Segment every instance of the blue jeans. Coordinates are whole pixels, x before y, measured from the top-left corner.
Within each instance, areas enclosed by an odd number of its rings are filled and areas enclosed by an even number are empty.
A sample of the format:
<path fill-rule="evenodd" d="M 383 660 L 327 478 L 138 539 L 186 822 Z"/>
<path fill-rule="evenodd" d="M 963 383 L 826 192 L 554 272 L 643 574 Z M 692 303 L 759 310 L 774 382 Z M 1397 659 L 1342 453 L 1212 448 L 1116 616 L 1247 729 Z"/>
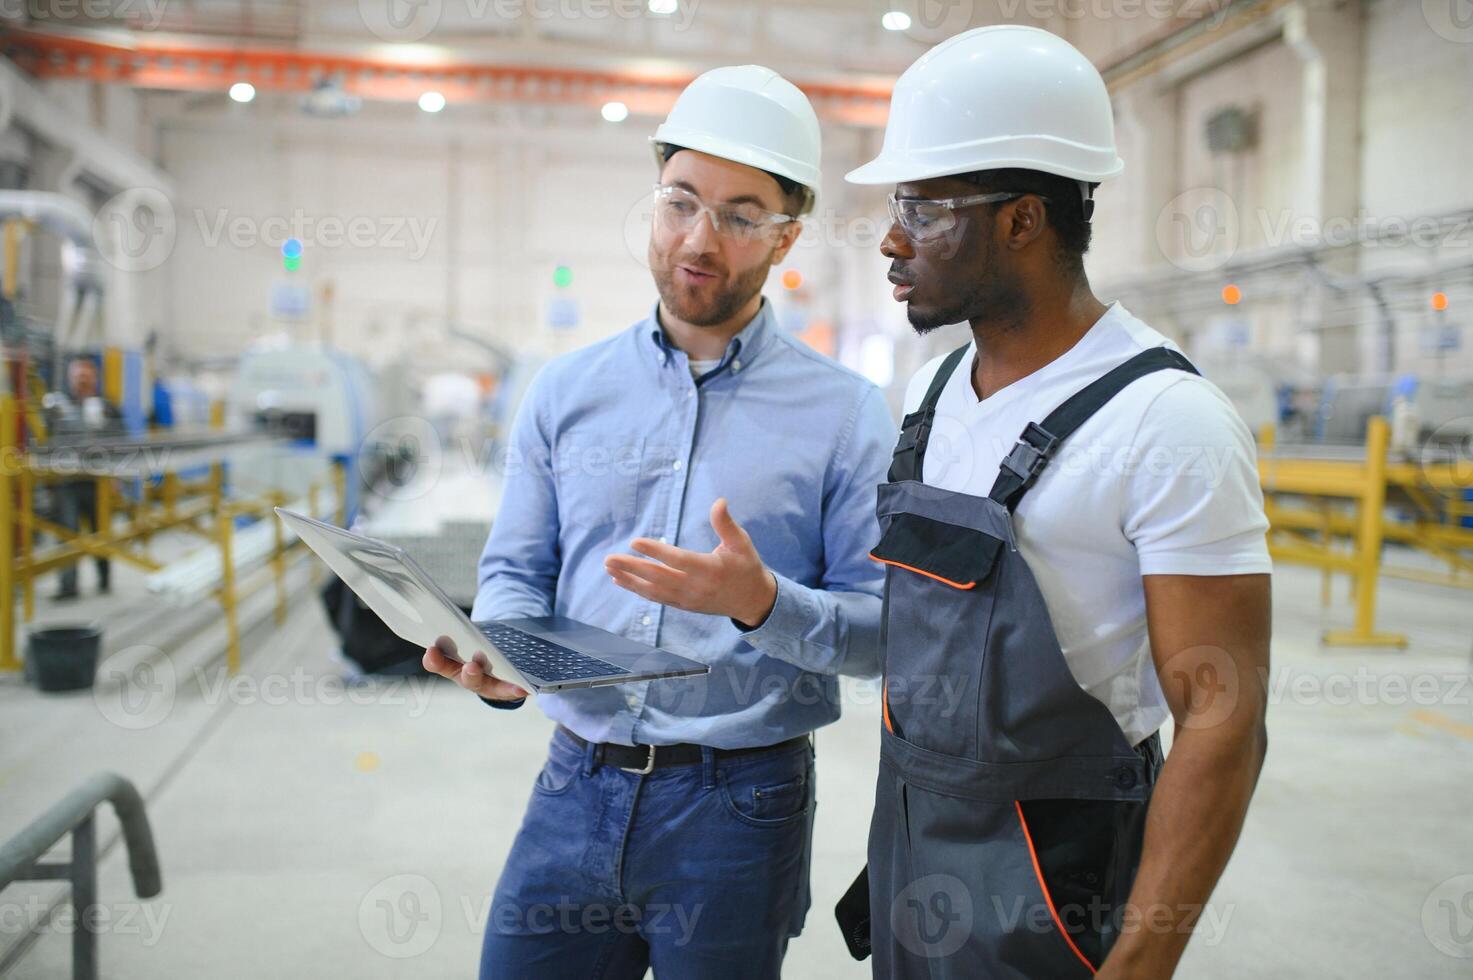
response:
<path fill-rule="evenodd" d="M 717 762 L 709 749 L 701 763 L 660 768 L 645 776 L 593 762 L 593 746 L 581 747 L 559 728 L 497 887 L 485 931 L 480 972 L 482 980 L 639 978 L 652 966 L 657 978 L 778 978 L 788 939 L 800 933 L 808 907 L 811 830 L 815 805 L 813 755 L 809 744 Z"/>

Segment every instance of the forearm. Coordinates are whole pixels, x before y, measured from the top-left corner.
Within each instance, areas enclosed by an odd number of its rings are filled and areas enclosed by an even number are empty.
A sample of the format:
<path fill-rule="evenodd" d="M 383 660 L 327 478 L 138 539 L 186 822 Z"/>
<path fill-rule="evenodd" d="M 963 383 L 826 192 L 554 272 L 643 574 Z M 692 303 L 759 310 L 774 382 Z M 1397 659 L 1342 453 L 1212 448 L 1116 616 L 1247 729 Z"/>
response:
<path fill-rule="evenodd" d="M 1139 979 L 1170 978 L 1238 840 L 1266 751 L 1266 732 L 1261 723 L 1235 732 L 1213 729 L 1180 728 L 1153 794 L 1147 818 L 1142 859 L 1124 914 L 1120 935 L 1098 976 Z"/>
<path fill-rule="evenodd" d="M 759 651 L 814 673 L 872 677 L 878 675 L 881 598 L 865 592 L 827 590 L 805 586 L 776 574 L 777 596 L 771 612 L 757 629 L 744 632 L 743 638 Z"/>
<path fill-rule="evenodd" d="M 478 564 L 478 586 L 472 612 L 473 621 L 552 615 L 560 569 L 555 550 L 540 536 L 505 532 L 506 528 L 529 526 L 519 515 L 509 513 L 500 516 L 508 522 L 501 528 L 494 528 Z"/>
<path fill-rule="evenodd" d="M 549 583 L 536 576 L 512 573 L 483 575 L 472 610 L 472 620 L 479 621 L 524 617 L 539 617 L 552 615 L 555 592 L 555 582 Z"/>

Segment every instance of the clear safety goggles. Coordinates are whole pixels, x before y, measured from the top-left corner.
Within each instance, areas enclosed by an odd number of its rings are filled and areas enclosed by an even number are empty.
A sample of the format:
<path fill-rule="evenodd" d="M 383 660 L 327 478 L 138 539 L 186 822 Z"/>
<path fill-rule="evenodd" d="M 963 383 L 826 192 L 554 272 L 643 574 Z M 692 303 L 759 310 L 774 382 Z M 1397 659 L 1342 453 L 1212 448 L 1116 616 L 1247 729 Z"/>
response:
<path fill-rule="evenodd" d="M 717 233 L 737 243 L 746 244 L 758 241 L 774 241 L 783 226 L 798 219 L 789 215 L 773 212 L 751 203 L 708 205 L 692 192 L 680 186 L 656 184 L 655 188 L 654 213 L 657 226 L 668 232 L 678 233 L 688 231 L 705 215 L 709 216 Z"/>
<path fill-rule="evenodd" d="M 947 199 L 898 199 L 892 195 L 888 198 L 889 215 L 911 241 L 920 242 L 937 239 L 956 227 L 958 220 L 955 211 L 962 208 L 1002 202 L 1022 197 L 1027 192 L 993 192 Z"/>

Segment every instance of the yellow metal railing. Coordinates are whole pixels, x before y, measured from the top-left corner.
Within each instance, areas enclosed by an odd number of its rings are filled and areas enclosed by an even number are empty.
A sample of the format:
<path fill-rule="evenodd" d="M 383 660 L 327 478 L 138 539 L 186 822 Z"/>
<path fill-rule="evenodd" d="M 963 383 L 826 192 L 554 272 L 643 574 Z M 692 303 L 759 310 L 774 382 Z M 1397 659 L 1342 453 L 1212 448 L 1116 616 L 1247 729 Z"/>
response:
<path fill-rule="evenodd" d="M 157 489 L 146 486 L 136 501 L 124 502 L 115 498 L 112 476 L 59 476 L 36 468 L 18 439 L 21 406 L 13 396 L 0 397 L 0 672 L 17 671 L 22 666 L 16 652 L 15 590 L 21 589 L 24 621 L 34 616 L 34 588 L 37 577 L 91 556 L 124 562 L 152 572 L 163 567 L 146 553 L 151 538 L 162 531 L 176 529 L 198 534 L 220 550 L 222 580 L 211 596 L 221 604 L 226 626 L 228 668 L 232 674 L 240 668 L 239 601 L 269 581 L 275 584 L 275 620 L 280 624 L 286 617 L 289 594 L 284 580 L 293 559 L 307 553 L 301 542 L 288 543 L 272 508 L 289 503 L 287 496 L 276 490 L 252 496 L 226 497 L 224 462 L 212 462 L 208 479 L 184 482 L 173 472 L 164 473 Z M 34 513 L 34 490 L 39 481 L 90 479 L 96 482 L 97 508 L 90 528 L 72 530 Z M 271 521 L 275 528 L 273 545 L 264 566 L 271 572 L 267 580 L 243 587 L 236 575 L 234 522 L 244 514 Z M 339 525 L 345 521 L 346 473 L 340 462 L 330 469 Z M 53 537 L 58 542 L 38 552 L 33 543 L 37 531 Z M 319 515 L 320 488 L 314 480 L 308 494 L 312 513 Z M 313 582 L 321 574 L 313 564 Z"/>
<path fill-rule="evenodd" d="M 1473 549 L 1473 528 L 1463 528 L 1461 519 L 1473 510 L 1461 497 L 1473 482 L 1457 463 L 1414 463 L 1390 459 L 1389 424 L 1378 416 L 1369 421 L 1364 457 L 1352 459 L 1303 458 L 1275 454 L 1271 430 L 1261 436 L 1260 474 L 1270 526 L 1269 552 L 1277 560 L 1318 567 L 1324 573 L 1322 599 L 1328 604 L 1332 575 L 1342 573 L 1350 575 L 1354 619 L 1351 628 L 1327 631 L 1322 639 L 1329 645 L 1405 647 L 1408 637 L 1400 633 L 1379 631 L 1376 627 L 1377 589 L 1381 575 L 1473 588 Z M 1442 576 L 1422 569 L 1389 568 L 1383 565 L 1384 546 L 1388 540 L 1409 546 L 1448 562 L 1449 572 Z M 1387 520 L 1388 493 L 1394 492 L 1412 502 L 1419 513 L 1413 520 Z"/>

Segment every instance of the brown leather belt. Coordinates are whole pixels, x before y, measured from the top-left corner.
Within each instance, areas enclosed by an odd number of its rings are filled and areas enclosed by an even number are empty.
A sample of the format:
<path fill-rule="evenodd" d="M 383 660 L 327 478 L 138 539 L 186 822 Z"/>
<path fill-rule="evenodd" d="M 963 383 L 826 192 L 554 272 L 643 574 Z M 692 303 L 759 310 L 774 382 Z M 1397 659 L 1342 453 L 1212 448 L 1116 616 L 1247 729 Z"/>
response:
<path fill-rule="evenodd" d="M 614 743 L 596 743 L 594 757 L 597 762 L 643 775 L 670 766 L 695 764 L 702 761 L 703 746 L 692 743 L 678 743 L 670 745 L 638 745 L 630 746 Z M 773 745 L 731 749 L 713 749 L 716 761 L 796 748 L 808 742 L 808 735 L 800 735 Z M 586 748 L 589 742 L 563 726 L 557 728 L 580 746 Z"/>

